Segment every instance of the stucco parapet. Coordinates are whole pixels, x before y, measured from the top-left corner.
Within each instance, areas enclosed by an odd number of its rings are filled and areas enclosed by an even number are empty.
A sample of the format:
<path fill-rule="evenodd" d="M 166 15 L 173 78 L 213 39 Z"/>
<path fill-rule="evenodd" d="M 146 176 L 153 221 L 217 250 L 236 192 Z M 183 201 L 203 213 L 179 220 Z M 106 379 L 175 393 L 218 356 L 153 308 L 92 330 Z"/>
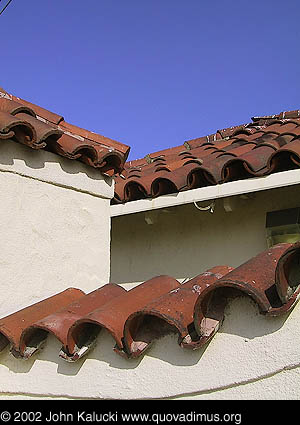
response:
<path fill-rule="evenodd" d="M 41 150 L 34 151 L 26 146 L 21 145 L 11 140 L 1 141 L 0 148 L 0 172 L 9 172 L 30 178 L 70 189 L 87 193 L 101 198 L 112 199 L 114 192 L 114 185 L 113 180 L 109 177 L 104 176 L 96 169 L 89 167 L 78 161 L 73 161 L 69 160 L 47 151 Z"/>

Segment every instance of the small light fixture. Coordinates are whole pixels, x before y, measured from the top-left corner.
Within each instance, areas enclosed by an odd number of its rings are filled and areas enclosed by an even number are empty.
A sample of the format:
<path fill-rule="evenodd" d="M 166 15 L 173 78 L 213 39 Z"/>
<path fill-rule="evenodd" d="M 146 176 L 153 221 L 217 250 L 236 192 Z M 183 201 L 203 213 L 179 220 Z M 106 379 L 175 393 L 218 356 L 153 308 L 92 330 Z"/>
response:
<path fill-rule="evenodd" d="M 279 243 L 287 242 L 288 243 L 294 243 L 300 241 L 300 207 L 288 209 L 268 212 L 266 218 L 266 227 L 267 243 L 269 248 Z"/>

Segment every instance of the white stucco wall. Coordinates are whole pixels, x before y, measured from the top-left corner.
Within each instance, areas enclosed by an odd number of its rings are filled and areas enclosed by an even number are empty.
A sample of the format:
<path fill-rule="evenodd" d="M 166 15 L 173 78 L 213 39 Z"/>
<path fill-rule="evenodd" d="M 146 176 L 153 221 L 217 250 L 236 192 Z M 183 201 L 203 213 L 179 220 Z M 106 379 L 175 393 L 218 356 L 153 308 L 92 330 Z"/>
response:
<path fill-rule="evenodd" d="M 24 362 L 11 356 L 7 347 L 0 355 L 0 399 L 75 398 L 120 399 L 191 398 L 299 398 L 300 344 L 299 330 L 300 310 L 299 304 L 290 314 L 277 318 L 269 318 L 259 315 L 256 305 L 245 296 L 229 304 L 222 329 L 207 346 L 197 351 L 182 350 L 177 344 L 177 336 L 167 336 L 155 343 L 142 359 L 127 361 L 113 352 L 114 340 L 105 330 L 101 332 L 96 346 L 87 357 L 73 364 L 67 363 L 57 356 L 61 345 L 53 336 L 49 337 L 44 349 L 37 355 Z M 3 316 L 71 286 L 78 287 L 88 292 L 109 281 L 109 234 L 110 230 L 109 201 L 113 188 L 110 180 L 105 180 L 77 161 L 68 161 L 46 152 L 36 152 L 12 142 L 0 143 L 0 224 L 1 228 L 0 291 L 0 314 Z M 158 214 L 156 225 L 146 225 L 143 214 L 113 219 L 112 224 L 112 280 L 128 288 L 155 275 L 166 273 L 180 279 L 197 274 L 210 266 L 222 263 L 238 265 L 265 248 L 264 224 L 266 210 L 300 205 L 299 188 L 291 188 L 286 191 L 260 194 L 253 200 L 239 202 L 234 212 L 225 214 L 219 201 L 214 214 L 201 213 L 192 206 L 178 207 L 175 212 Z"/>
<path fill-rule="evenodd" d="M 0 314 L 3 316 L 70 287 L 76 287 L 88 292 L 109 281 L 110 249 L 110 225 L 109 208 L 110 198 L 113 193 L 113 185 L 111 181 L 105 181 L 99 172 L 76 161 L 71 161 L 45 151 L 36 151 L 11 141 L 0 142 L 0 245 Z"/>

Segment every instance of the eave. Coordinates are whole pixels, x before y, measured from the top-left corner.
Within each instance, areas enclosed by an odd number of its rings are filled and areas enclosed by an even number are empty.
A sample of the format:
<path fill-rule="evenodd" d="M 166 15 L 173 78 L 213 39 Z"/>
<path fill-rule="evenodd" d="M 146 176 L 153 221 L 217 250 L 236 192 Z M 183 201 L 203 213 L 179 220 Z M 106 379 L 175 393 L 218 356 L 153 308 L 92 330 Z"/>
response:
<path fill-rule="evenodd" d="M 295 185 L 300 183 L 300 169 L 295 169 L 276 173 L 262 177 L 257 177 L 244 179 L 221 184 L 194 189 L 173 194 L 163 195 L 157 198 L 143 199 L 122 204 L 110 205 L 111 217 L 115 217 L 125 215 L 171 207 L 198 202 L 213 200 L 246 194 L 288 186 Z"/>

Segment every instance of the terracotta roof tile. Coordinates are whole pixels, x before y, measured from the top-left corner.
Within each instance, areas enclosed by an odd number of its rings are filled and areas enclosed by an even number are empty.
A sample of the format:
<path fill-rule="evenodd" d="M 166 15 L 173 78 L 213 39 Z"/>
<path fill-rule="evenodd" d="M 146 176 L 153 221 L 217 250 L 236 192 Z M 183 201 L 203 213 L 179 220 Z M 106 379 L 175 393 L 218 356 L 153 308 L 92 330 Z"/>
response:
<path fill-rule="evenodd" d="M 9 94 L 0 88 L 0 141 L 9 138 L 15 141 L 26 145 L 34 149 L 44 149 L 71 159 L 79 160 L 110 175 L 121 172 L 123 168 L 129 152 L 129 147 L 121 143 L 65 122 L 63 117 L 17 97 Z"/>
<path fill-rule="evenodd" d="M 111 300 L 111 301 L 78 320 L 69 330 L 67 341 L 67 346 L 68 350 L 63 357 L 67 360 L 74 361 L 80 357 L 82 352 L 85 352 L 92 346 L 88 331 L 91 327 L 95 330 L 103 328 L 107 329 L 112 335 L 116 342 L 117 351 L 123 351 L 123 331 L 126 320 L 131 313 L 144 307 L 149 302 L 167 293 L 171 290 L 179 286 L 179 282 L 177 280 L 167 276 L 160 276 L 151 279 L 125 293 L 121 296 Z"/>
<path fill-rule="evenodd" d="M 114 203 L 125 202 L 167 194 L 246 178 L 263 176 L 271 173 L 297 168 L 300 163 L 300 110 L 279 113 L 276 115 L 251 118 L 254 122 L 219 130 L 215 133 L 208 136 L 189 140 L 182 145 L 147 155 L 144 159 L 127 162 L 121 176 L 116 176 L 115 194 Z"/>
<path fill-rule="evenodd" d="M 83 291 L 78 289 L 70 288 L 69 289 L 21 310 L 6 317 L 0 320 L 0 348 L 1 350 L 9 344 L 11 345 L 11 352 L 16 357 L 30 357 L 34 351 L 35 351 L 39 348 L 34 346 L 34 350 L 22 343 L 22 333 L 43 318 L 58 311 L 72 302 L 84 295 Z"/>
<path fill-rule="evenodd" d="M 243 293 L 251 297 L 258 305 L 260 312 L 265 315 L 274 316 L 285 313 L 295 305 L 300 293 L 299 274 L 294 272 L 299 268 L 298 261 L 300 250 L 300 243 L 292 244 L 284 243 L 275 246 L 261 253 L 235 269 L 227 266 L 217 266 L 181 284 L 176 279 L 166 276 L 158 276 L 143 283 L 128 291 L 112 283 L 106 285 L 86 295 L 80 290 L 71 288 L 58 294 L 10 315 L 0 320 L 0 352 L 10 343 L 12 354 L 16 357 L 28 358 L 38 351 L 46 339 L 48 333 L 52 333 L 62 344 L 60 356 L 69 361 L 74 361 L 86 354 L 93 345 L 100 330 L 104 328 L 108 330 L 116 341 L 115 351 L 125 357 L 138 357 L 148 349 L 153 341 L 170 332 L 178 333 L 178 342 L 181 347 L 196 349 L 207 343 L 219 329 L 224 318 L 224 311 L 229 299 Z"/>
<path fill-rule="evenodd" d="M 110 283 L 86 295 L 84 294 L 73 302 L 66 304 L 62 309 L 44 317 L 39 320 L 34 322 L 34 324 L 24 330 L 20 338 L 21 340 L 21 346 L 31 346 L 31 355 L 38 350 L 41 345 L 47 337 L 48 333 L 52 333 L 63 345 L 62 355 L 64 358 L 64 353 L 68 350 L 67 345 L 67 341 L 68 331 L 75 322 L 113 299 L 126 292 L 123 288 L 115 284 Z M 89 337 L 91 341 L 99 334 L 99 329 L 95 335 L 91 333 L 91 329 L 90 327 Z M 74 351 L 78 351 L 79 347 L 74 345 L 73 347 Z M 81 355 L 83 355 L 82 348 L 81 350 Z"/>
<path fill-rule="evenodd" d="M 201 274 L 172 290 L 163 296 L 150 302 L 142 309 L 137 311 L 130 315 L 125 323 L 124 330 L 124 340 L 125 354 L 129 357 L 136 357 L 142 354 L 148 348 L 152 341 L 163 334 L 168 327 L 163 327 L 163 323 L 168 324 L 172 329 L 178 333 L 178 341 L 181 346 L 183 341 L 187 342 L 192 336 L 195 337 L 196 333 L 193 323 L 194 321 L 194 311 L 195 305 L 200 294 L 222 277 L 233 269 L 227 266 L 220 266 L 209 270 Z"/>

